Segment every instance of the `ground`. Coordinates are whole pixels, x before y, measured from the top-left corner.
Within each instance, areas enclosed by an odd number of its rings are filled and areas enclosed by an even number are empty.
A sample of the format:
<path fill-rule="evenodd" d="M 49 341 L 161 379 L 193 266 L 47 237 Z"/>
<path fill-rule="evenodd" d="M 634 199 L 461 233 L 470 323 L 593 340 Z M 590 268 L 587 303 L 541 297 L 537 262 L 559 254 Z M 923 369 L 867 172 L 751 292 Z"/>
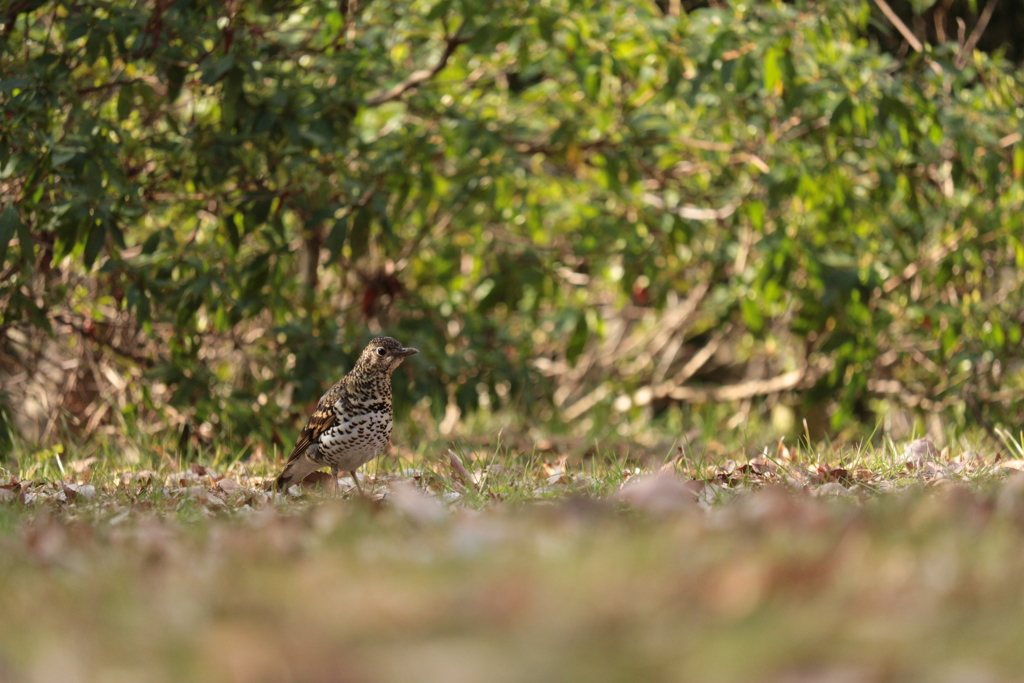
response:
<path fill-rule="evenodd" d="M 708 461 L 680 447 L 659 463 L 592 453 L 566 457 L 557 450 L 453 452 L 437 443 L 403 456 L 402 448 L 362 471 L 363 498 L 345 477 L 335 491 L 321 478 L 305 489 L 277 496 L 262 489 L 275 463 L 212 457 L 202 464 L 153 459 L 150 466 L 43 451 L 21 458 L 0 489 L 0 668 L 1 681 L 423 681 L 654 680 L 860 683 L 888 681 L 1013 681 L 1024 667 L 1024 582 L 1024 481 L 1012 442 L 991 451 L 936 447 L 922 441 L 875 448 L 787 448 L 782 442 L 735 460 Z"/>

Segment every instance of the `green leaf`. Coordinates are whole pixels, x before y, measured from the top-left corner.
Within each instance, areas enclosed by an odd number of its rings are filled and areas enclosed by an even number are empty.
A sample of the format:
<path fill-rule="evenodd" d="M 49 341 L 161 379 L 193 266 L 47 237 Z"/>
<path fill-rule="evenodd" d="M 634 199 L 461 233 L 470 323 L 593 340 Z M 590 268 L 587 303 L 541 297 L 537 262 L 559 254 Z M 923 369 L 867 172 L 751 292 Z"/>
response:
<path fill-rule="evenodd" d="M 132 83 L 125 83 L 120 88 L 117 103 L 117 115 L 119 120 L 122 121 L 129 117 L 134 107 L 134 88 Z"/>
<path fill-rule="evenodd" d="M 394 237 L 392 225 L 387 215 L 388 201 L 388 197 L 384 195 L 376 195 L 372 202 L 380 228 L 380 233 L 383 238 L 385 244 L 392 244 Z"/>
<path fill-rule="evenodd" d="M 150 235 L 143 244 L 142 249 L 142 254 L 147 255 L 154 253 L 159 246 L 161 239 L 161 233 L 158 231 Z"/>
<path fill-rule="evenodd" d="M 135 286 L 133 286 L 128 289 L 126 297 L 129 308 L 136 311 L 136 319 L 140 322 L 144 322 L 150 320 L 151 316 L 151 309 L 149 299 L 147 295 L 146 290 Z"/>
<path fill-rule="evenodd" d="M 27 266 L 33 263 L 35 259 L 35 255 L 34 242 L 28 225 L 24 222 L 19 220 L 17 226 L 22 262 Z"/>
<path fill-rule="evenodd" d="M 84 165 L 82 172 L 82 176 L 87 194 L 92 197 L 99 197 L 103 191 L 103 177 L 102 170 L 98 163 L 92 158 L 87 157 L 87 161 Z"/>
<path fill-rule="evenodd" d="M 4 265 L 8 245 L 15 233 L 21 226 L 21 221 L 15 207 L 8 205 L 0 216 L 0 266 Z"/>
<path fill-rule="evenodd" d="M 221 79 L 235 64 L 235 55 L 231 53 L 208 65 L 204 70 L 202 78 L 203 83 L 209 85 L 214 83 Z"/>
<path fill-rule="evenodd" d="M 0 81 L 0 93 L 10 93 L 16 89 L 22 89 L 26 87 L 30 84 L 30 80 L 27 78 L 5 78 Z"/>
<path fill-rule="evenodd" d="M 96 221 L 90 230 L 85 247 L 83 257 L 83 262 L 87 268 L 91 268 L 102 248 L 106 239 L 106 225 L 101 221 Z"/>
<path fill-rule="evenodd" d="M 110 236 L 116 246 L 120 249 L 126 249 L 126 244 L 123 232 L 121 229 L 116 216 L 113 216 L 107 225 Z"/>
<path fill-rule="evenodd" d="M 240 224 L 244 227 L 244 217 L 240 214 L 236 212 L 225 216 L 223 220 L 224 226 L 227 233 L 229 242 L 236 251 L 240 247 L 241 241 L 239 230 Z"/>
<path fill-rule="evenodd" d="M 329 251 L 331 263 L 336 261 L 343 247 L 349 231 L 349 223 L 348 216 L 343 216 L 337 219 L 328 236 L 324 243 L 324 247 Z"/>
<path fill-rule="evenodd" d="M 233 126 L 238 117 L 239 105 L 242 101 L 243 83 L 244 74 L 241 70 L 236 68 L 231 70 L 224 82 L 221 108 L 223 124 L 229 128 Z"/>
<path fill-rule="evenodd" d="M 763 231 L 764 227 L 765 213 L 765 207 L 763 203 L 756 200 L 754 200 L 747 203 L 747 214 L 751 221 L 752 227 L 758 231 Z"/>
<path fill-rule="evenodd" d="M 187 73 L 186 69 L 183 65 L 173 64 L 168 67 L 166 72 L 167 84 L 167 104 L 173 104 L 179 95 L 182 89 L 185 77 Z"/>
<path fill-rule="evenodd" d="M 67 148 L 59 145 L 55 145 L 51 157 L 51 164 L 53 168 L 59 167 L 79 156 L 81 152 L 80 150 L 73 148 Z"/>
<path fill-rule="evenodd" d="M 103 30 L 95 29 L 89 32 L 86 42 L 85 59 L 86 64 L 91 65 L 95 64 L 101 52 L 108 43 L 107 39 L 107 35 Z"/>
<path fill-rule="evenodd" d="M 451 4 L 450 0 L 439 0 L 430 10 L 425 17 L 426 21 L 434 21 L 444 17 L 447 13 Z"/>
<path fill-rule="evenodd" d="M 352 252 L 352 259 L 356 260 L 362 257 L 367 252 L 372 215 L 372 211 L 369 207 L 365 206 L 358 209 L 353 219 L 349 237 L 349 241 Z"/>
<path fill-rule="evenodd" d="M 755 334 L 761 332 L 764 328 L 765 321 L 761 309 L 761 304 L 759 298 L 744 297 L 741 301 L 741 311 L 742 317 L 749 330 Z"/>
<path fill-rule="evenodd" d="M 780 62 L 782 55 L 778 49 L 772 48 L 767 50 L 764 59 L 764 84 L 766 92 L 769 96 L 773 95 L 778 96 L 783 93 L 782 67 Z"/>
<path fill-rule="evenodd" d="M 583 351 L 589 338 L 589 327 L 585 313 L 581 311 L 578 315 L 575 328 L 566 349 L 566 359 L 573 367 Z"/>

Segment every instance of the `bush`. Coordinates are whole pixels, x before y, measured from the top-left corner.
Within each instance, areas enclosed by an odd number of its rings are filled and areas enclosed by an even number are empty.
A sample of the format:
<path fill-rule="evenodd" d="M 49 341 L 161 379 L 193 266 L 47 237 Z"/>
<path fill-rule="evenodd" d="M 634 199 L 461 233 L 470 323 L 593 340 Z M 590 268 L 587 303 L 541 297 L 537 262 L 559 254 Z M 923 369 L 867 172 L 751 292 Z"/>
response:
<path fill-rule="evenodd" d="M 435 414 L 511 403 L 524 411 L 574 420 L 600 405 L 612 420 L 654 406 L 736 400 L 826 409 L 833 429 L 896 407 L 993 425 L 1020 420 L 1022 201 L 1024 99 L 1020 71 L 1000 57 L 940 43 L 898 59 L 868 40 L 873 4 L 860 2 L 730 5 L 671 14 L 652 3 L 439 2 L 293 3 L 268 0 L 225 11 L 220 3 L 16 2 L 3 28 L 0 137 L 0 342 L 9 377 L 70 356 L 93 394 L 57 385 L 45 395 L 81 427 L 158 415 L 191 428 L 215 426 L 226 434 L 269 436 L 345 367 L 368 337 L 382 331 L 423 349 L 416 371 L 396 380 L 399 397 L 425 397 Z M 69 334 L 56 344 L 40 342 L 38 331 Z"/>

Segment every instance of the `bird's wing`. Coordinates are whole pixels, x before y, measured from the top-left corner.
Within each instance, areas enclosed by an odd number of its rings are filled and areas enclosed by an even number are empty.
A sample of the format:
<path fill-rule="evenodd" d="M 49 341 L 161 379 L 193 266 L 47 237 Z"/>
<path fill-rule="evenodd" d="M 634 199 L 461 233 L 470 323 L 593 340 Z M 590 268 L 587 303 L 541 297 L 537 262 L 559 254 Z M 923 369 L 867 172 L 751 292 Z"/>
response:
<path fill-rule="evenodd" d="M 289 457 L 288 462 L 295 460 L 312 444 L 318 441 L 322 434 L 336 423 L 336 412 L 334 406 L 339 399 L 340 387 L 336 386 L 326 393 L 320 400 L 306 425 L 299 436 L 297 443 Z"/>

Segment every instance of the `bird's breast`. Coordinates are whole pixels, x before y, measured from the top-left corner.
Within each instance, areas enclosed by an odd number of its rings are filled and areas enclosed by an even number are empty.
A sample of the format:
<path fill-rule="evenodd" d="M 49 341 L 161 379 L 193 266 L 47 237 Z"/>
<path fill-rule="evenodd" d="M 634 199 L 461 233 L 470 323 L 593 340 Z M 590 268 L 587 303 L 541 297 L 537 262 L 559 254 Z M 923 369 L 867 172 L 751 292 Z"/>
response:
<path fill-rule="evenodd" d="M 356 415 L 338 415 L 335 424 L 320 436 L 320 451 L 329 459 L 340 459 L 346 461 L 365 461 L 377 455 L 388 443 L 392 429 L 392 416 L 390 412 L 369 412 Z"/>

